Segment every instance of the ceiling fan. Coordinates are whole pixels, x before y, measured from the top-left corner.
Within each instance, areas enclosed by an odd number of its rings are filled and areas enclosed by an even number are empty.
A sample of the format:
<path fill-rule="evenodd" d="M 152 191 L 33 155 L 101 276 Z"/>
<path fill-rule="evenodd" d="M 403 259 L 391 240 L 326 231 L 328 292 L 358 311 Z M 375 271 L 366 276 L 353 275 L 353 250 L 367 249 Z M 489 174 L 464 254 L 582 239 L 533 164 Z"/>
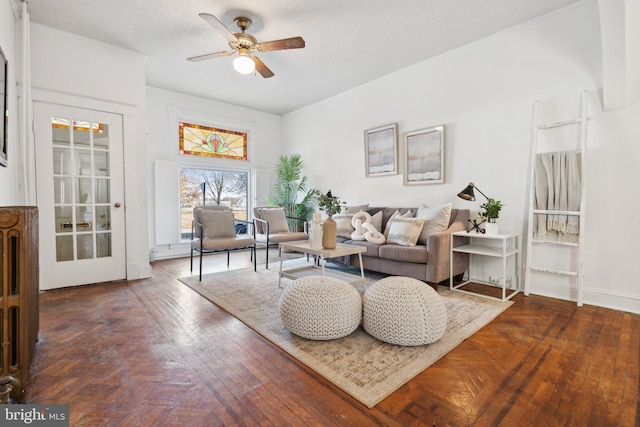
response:
<path fill-rule="evenodd" d="M 238 52 L 238 57 L 234 59 L 234 68 L 239 72 L 243 74 L 249 74 L 256 70 L 262 77 L 267 78 L 272 77 L 274 74 L 258 57 L 251 54 L 257 51 L 262 52 L 291 49 L 305 48 L 305 41 L 300 37 L 296 37 L 259 43 L 256 38 L 245 32 L 250 27 L 252 23 L 251 19 L 244 17 L 237 17 L 234 21 L 235 25 L 242 31 L 238 33 L 233 33 L 222 24 L 223 23 L 214 16 L 206 13 L 200 13 L 199 16 L 203 19 L 211 26 L 225 36 L 229 43 L 231 50 L 218 52 L 187 58 L 190 61 L 196 62 L 234 54 Z"/>

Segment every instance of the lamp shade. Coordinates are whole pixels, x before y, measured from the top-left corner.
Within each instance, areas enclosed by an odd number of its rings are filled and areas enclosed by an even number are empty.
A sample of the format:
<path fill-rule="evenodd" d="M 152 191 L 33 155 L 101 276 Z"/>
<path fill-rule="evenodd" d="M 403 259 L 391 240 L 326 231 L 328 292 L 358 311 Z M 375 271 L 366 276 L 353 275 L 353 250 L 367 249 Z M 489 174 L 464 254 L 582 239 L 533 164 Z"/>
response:
<path fill-rule="evenodd" d="M 484 194 L 481 190 L 477 188 L 473 182 L 470 182 L 468 186 L 458 194 L 458 197 L 462 198 L 462 199 L 470 201 L 474 201 L 476 200 L 474 192 L 474 188 L 488 200 L 489 200 L 489 197 Z"/>
<path fill-rule="evenodd" d="M 474 184 L 470 183 L 467 187 L 457 194 L 462 199 L 470 201 L 474 201 L 476 200 L 474 192 Z"/>
<path fill-rule="evenodd" d="M 238 72 L 242 74 L 248 74 L 252 73 L 255 69 L 255 64 L 249 55 L 242 52 L 240 52 L 239 56 L 234 59 L 233 63 L 234 69 Z"/>

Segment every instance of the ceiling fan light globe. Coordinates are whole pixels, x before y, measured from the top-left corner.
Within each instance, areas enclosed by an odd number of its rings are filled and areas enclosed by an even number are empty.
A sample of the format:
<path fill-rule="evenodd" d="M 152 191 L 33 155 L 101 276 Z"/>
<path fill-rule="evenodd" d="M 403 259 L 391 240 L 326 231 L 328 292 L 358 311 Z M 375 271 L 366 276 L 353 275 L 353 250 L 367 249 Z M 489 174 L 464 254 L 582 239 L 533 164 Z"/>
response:
<path fill-rule="evenodd" d="M 253 60 L 248 56 L 240 55 L 233 60 L 233 64 L 234 68 L 238 73 L 245 74 L 251 74 L 255 69 L 255 64 Z"/>

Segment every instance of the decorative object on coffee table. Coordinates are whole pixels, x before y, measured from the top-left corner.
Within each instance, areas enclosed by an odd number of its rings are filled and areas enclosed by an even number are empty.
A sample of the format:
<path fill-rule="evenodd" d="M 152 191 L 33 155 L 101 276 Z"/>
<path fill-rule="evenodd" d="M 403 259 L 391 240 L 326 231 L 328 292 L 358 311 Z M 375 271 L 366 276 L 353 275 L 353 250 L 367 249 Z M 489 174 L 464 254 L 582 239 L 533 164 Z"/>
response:
<path fill-rule="evenodd" d="M 335 248 L 337 243 L 337 226 L 335 221 L 332 217 L 336 214 L 341 212 L 342 208 L 342 205 L 346 205 L 346 202 L 340 202 L 339 197 L 332 195 L 332 191 L 330 190 L 325 194 L 318 195 L 318 205 L 321 210 L 325 211 L 328 217 L 323 224 L 323 236 L 322 240 L 324 248 L 331 249 Z"/>
<path fill-rule="evenodd" d="M 360 324 L 362 313 L 362 304 L 359 292 L 351 285 L 339 279 L 323 276 L 307 276 L 296 280 L 287 286 L 281 296 L 279 305 L 280 317 L 285 327 L 298 336 L 313 340 L 330 340 L 344 337 L 355 331 Z"/>
<path fill-rule="evenodd" d="M 332 249 L 336 247 L 337 243 L 337 225 L 334 219 L 330 217 L 324 221 L 323 225 L 323 229 L 322 246 L 327 249 Z"/>
<path fill-rule="evenodd" d="M 366 291 L 363 298 L 363 324 L 364 330 L 377 339 L 392 344 L 404 346 L 416 346 L 434 343 L 442 337 L 446 329 L 447 323 L 447 312 L 442 298 L 427 284 L 419 280 L 407 277 L 397 276 L 391 276 L 382 279 L 370 286 Z"/>
<path fill-rule="evenodd" d="M 309 239 L 310 240 L 312 249 L 322 249 L 322 241 L 323 235 L 321 215 L 320 213 L 314 213 L 314 217 L 312 222 L 311 233 Z"/>

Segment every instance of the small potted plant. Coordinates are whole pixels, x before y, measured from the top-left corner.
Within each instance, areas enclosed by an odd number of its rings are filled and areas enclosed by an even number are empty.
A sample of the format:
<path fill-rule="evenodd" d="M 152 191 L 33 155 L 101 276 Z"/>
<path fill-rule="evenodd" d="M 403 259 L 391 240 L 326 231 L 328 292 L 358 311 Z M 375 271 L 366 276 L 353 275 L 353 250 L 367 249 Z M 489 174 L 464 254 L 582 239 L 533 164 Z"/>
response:
<path fill-rule="evenodd" d="M 485 211 L 479 212 L 479 216 L 487 222 L 485 229 L 486 234 L 498 234 L 498 226 L 495 221 L 499 218 L 499 214 L 503 206 L 501 201 L 490 198 L 488 201 L 479 207 Z"/>
<path fill-rule="evenodd" d="M 331 218 L 342 210 L 342 205 L 346 205 L 346 202 L 341 202 L 337 196 L 333 196 L 330 189 L 326 194 L 320 194 L 318 197 L 318 205 L 320 209 L 326 213 L 328 217 L 323 223 L 322 246 L 328 249 L 334 249 L 337 245 L 337 223 Z"/>
<path fill-rule="evenodd" d="M 320 194 L 318 197 L 318 204 L 319 208 L 325 212 L 329 218 L 336 214 L 341 212 L 342 206 L 346 204 L 346 202 L 340 202 L 339 197 L 333 195 L 330 189 L 326 194 Z"/>

